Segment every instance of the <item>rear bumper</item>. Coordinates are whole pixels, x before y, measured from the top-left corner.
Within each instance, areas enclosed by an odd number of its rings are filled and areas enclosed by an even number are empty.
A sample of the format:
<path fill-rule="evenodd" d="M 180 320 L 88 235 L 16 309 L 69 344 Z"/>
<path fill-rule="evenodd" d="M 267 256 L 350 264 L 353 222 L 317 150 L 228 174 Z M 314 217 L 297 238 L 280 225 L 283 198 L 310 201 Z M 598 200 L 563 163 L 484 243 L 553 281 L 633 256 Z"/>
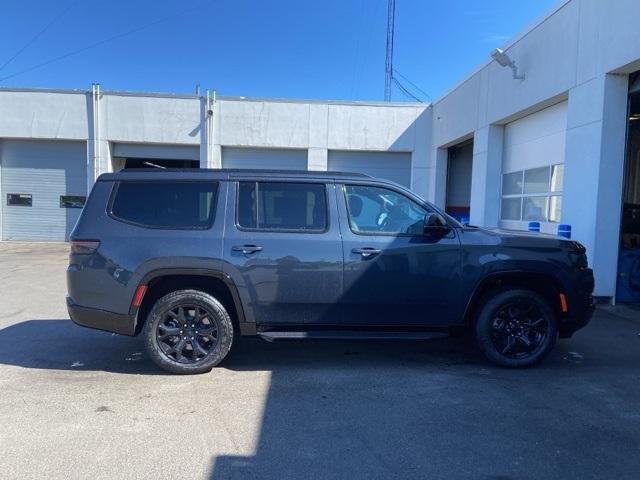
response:
<path fill-rule="evenodd" d="M 586 326 L 591 319 L 595 308 L 593 297 L 594 281 L 593 272 L 590 268 L 579 271 L 578 277 L 574 279 L 574 291 L 569 296 L 569 309 L 568 314 L 564 321 L 559 325 L 559 334 L 561 338 L 570 338 L 574 332 Z"/>
<path fill-rule="evenodd" d="M 67 296 L 66 298 L 69 315 L 72 321 L 76 324 L 85 327 L 126 335 L 130 336 L 134 336 L 136 331 L 136 317 L 133 315 L 124 315 L 97 309 L 80 306 L 74 303 L 72 299 Z"/>

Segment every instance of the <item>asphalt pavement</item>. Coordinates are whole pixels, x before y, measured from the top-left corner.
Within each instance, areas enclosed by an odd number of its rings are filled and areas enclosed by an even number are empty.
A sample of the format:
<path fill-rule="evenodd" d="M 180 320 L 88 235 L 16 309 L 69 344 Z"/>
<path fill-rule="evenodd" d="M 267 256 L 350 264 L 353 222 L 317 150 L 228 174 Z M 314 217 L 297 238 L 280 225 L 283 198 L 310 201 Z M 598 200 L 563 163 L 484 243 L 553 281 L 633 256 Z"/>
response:
<path fill-rule="evenodd" d="M 159 371 L 144 354 L 141 340 L 76 327 L 68 318 L 64 304 L 67 245 L 0 243 L 0 478 L 121 479 L 161 478 L 262 479 L 635 479 L 640 478 L 640 309 L 599 307 L 591 324 L 571 339 L 561 341 L 543 365 L 525 370 L 507 370 L 492 366 L 461 340 L 447 339 L 418 342 L 265 342 L 255 339 L 243 340 L 219 368 L 200 376 L 172 376 Z"/>

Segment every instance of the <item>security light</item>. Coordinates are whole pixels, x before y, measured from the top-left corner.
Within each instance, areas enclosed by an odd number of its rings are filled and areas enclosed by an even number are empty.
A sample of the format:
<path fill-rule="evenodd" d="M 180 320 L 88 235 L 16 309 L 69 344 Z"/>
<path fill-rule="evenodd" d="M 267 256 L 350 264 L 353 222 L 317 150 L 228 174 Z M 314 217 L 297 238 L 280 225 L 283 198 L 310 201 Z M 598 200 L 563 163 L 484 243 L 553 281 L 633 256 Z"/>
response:
<path fill-rule="evenodd" d="M 525 74 L 518 74 L 517 66 L 513 60 L 500 48 L 495 48 L 490 54 L 493 59 L 502 67 L 508 67 L 512 69 L 514 79 L 519 79 L 521 80 L 525 78 Z"/>

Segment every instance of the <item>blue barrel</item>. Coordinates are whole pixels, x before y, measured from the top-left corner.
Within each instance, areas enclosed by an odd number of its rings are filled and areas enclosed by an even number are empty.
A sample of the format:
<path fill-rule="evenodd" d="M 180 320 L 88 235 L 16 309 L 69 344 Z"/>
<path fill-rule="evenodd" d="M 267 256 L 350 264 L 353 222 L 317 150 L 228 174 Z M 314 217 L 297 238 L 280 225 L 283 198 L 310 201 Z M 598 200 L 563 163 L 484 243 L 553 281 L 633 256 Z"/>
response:
<path fill-rule="evenodd" d="M 562 236 L 570 239 L 571 237 L 571 225 L 565 224 L 558 225 L 557 235 Z"/>
<path fill-rule="evenodd" d="M 535 232 L 540 232 L 540 222 L 534 221 L 532 221 L 528 223 L 528 231 Z"/>

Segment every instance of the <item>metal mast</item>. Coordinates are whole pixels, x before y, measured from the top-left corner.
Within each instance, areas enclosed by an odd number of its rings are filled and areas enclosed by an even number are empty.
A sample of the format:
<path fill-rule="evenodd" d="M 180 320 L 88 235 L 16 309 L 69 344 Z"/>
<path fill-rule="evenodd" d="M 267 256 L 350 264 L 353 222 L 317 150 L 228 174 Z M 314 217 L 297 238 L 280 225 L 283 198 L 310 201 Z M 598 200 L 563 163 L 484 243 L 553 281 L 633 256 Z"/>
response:
<path fill-rule="evenodd" d="M 391 101 L 391 91 L 393 75 L 393 60 L 394 38 L 395 8 L 395 0 L 388 0 L 388 14 L 387 29 L 386 48 L 385 71 L 385 82 L 384 101 Z"/>

